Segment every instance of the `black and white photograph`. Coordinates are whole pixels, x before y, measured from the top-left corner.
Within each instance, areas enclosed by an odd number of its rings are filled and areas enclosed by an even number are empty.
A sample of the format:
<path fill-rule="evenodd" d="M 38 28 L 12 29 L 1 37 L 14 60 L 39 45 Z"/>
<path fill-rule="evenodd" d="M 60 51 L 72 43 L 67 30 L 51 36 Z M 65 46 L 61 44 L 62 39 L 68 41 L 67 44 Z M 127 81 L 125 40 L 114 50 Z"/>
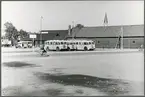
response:
<path fill-rule="evenodd" d="M 1 95 L 4 96 L 74 96 L 144 96 L 144 1 L 116 1 L 111 1 L 2 1 L 1 4 Z"/>

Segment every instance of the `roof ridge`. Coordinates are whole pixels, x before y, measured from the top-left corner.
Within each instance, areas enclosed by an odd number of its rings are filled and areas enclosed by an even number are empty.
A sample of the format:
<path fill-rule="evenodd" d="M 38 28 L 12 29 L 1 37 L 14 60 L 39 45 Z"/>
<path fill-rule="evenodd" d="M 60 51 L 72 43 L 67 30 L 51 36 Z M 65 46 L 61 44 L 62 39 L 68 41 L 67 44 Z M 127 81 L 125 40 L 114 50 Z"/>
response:
<path fill-rule="evenodd" d="M 115 27 L 128 26 L 144 26 L 144 24 L 138 24 L 134 25 L 115 25 L 105 26 L 107 27 Z M 87 27 L 92 28 L 105 27 L 103 26 L 85 26 L 82 28 L 89 28 Z"/>
<path fill-rule="evenodd" d="M 121 28 L 120 30 L 121 26 L 112 26 L 106 27 L 106 30 L 104 26 L 98 26 L 96 27 L 85 27 L 78 31 L 78 34 L 77 32 L 76 37 L 84 37 L 85 36 L 89 37 L 92 36 L 90 37 L 103 36 L 114 36 L 119 35 L 119 34 L 121 30 Z M 123 25 L 123 26 L 125 30 L 124 31 L 124 35 L 129 35 L 134 36 L 139 35 L 143 36 L 143 31 L 144 25 Z M 136 26 L 140 28 L 139 29 L 137 28 L 136 30 Z M 139 32 L 139 33 L 136 32 L 140 31 Z M 106 32 L 108 33 L 103 33 Z"/>

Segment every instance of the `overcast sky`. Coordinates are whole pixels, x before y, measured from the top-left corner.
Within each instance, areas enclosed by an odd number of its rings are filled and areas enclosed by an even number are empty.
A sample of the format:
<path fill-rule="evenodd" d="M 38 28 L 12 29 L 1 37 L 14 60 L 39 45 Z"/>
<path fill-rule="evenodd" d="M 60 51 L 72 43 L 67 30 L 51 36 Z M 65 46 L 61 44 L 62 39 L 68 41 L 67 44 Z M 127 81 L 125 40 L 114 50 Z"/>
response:
<path fill-rule="evenodd" d="M 52 30 L 63 29 L 68 29 L 68 25 L 73 23 L 71 22 L 74 21 L 74 24 L 80 23 L 86 26 L 103 26 L 103 22 L 105 14 L 106 11 L 109 23 L 108 25 L 127 25 L 144 24 L 144 2 L 142 1 L 30 1 L 2 1 L 2 29 L 4 29 L 3 24 L 8 21 L 9 22 L 13 23 L 13 24 L 18 30 L 22 29 L 28 31 L 34 32 L 38 32 L 40 29 L 40 17 L 43 16 L 42 29 Z"/>

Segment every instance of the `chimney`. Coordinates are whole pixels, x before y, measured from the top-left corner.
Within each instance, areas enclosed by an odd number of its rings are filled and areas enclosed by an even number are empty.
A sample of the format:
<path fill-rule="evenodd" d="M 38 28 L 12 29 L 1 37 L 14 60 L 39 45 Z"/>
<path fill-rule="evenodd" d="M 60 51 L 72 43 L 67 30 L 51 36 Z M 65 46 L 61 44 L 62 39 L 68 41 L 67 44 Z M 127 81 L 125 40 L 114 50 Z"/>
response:
<path fill-rule="evenodd" d="M 71 25 L 69 25 L 68 30 L 68 34 L 70 37 L 71 33 Z"/>

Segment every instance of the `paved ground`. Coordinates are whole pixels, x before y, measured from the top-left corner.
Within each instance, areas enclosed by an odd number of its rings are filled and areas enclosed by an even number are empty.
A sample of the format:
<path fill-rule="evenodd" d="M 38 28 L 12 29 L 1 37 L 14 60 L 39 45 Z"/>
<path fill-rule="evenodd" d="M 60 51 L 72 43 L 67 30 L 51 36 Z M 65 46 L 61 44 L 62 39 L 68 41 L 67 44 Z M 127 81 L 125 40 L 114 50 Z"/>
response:
<path fill-rule="evenodd" d="M 143 51 L 134 50 L 130 51 L 126 51 L 125 53 L 116 51 L 108 52 L 106 49 L 106 52 L 102 51 L 78 52 L 73 51 L 71 52 L 51 52 L 47 53 L 51 56 L 44 55 L 46 56 L 40 56 L 37 51 L 37 48 L 33 53 L 31 49 L 24 49 L 6 48 L 2 50 L 2 95 L 11 96 L 9 95 L 18 96 L 86 96 L 115 95 L 144 95 L 144 55 Z"/>

